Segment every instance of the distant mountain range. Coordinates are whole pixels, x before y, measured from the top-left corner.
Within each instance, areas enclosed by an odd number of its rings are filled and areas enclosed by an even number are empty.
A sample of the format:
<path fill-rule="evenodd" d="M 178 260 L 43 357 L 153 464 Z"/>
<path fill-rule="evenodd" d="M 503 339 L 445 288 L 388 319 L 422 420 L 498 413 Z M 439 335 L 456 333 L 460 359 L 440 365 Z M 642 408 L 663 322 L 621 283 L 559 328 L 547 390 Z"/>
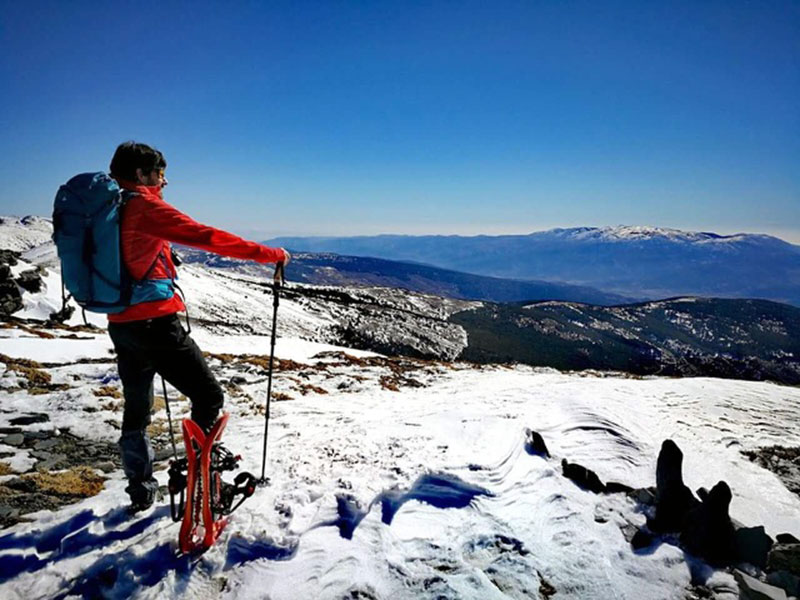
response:
<path fill-rule="evenodd" d="M 366 281 L 415 281 L 434 286 L 437 276 L 456 289 L 499 290 L 518 283 L 470 276 L 415 265 L 332 256 L 298 255 L 292 270 L 299 277 L 282 290 L 281 334 L 388 354 L 481 362 L 521 363 L 567 370 L 589 369 L 623 371 L 635 374 L 706 376 L 772 381 L 800 385 L 800 308 L 768 301 L 739 299 L 678 298 L 613 306 L 598 306 L 570 301 L 500 303 L 459 300 L 392 287 L 366 285 Z M 185 251 L 188 264 L 181 271 L 194 323 L 211 331 L 262 334 L 270 332 L 269 306 L 272 266 L 220 259 L 199 251 Z M 43 320 L 61 305 L 60 281 L 47 272 L 58 265 L 50 237 L 51 225 L 46 219 L 3 219 L 0 224 L 0 263 L 5 262 L 5 283 L 20 300 L 4 319 L 25 324 L 26 319 Z M 361 281 L 361 287 L 335 285 L 313 286 L 296 282 L 317 277 Z M 40 291 L 21 286 L 20 280 L 25 273 L 38 273 L 41 282 Z"/>
<path fill-rule="evenodd" d="M 397 288 L 451 298 L 500 302 L 549 300 L 560 300 L 601 305 L 613 305 L 633 301 L 633 298 L 604 292 L 588 287 L 538 281 L 523 281 L 475 275 L 419 264 L 364 257 L 345 256 L 328 253 L 296 253 L 287 270 L 287 280 L 318 285 L 353 286 L 376 286 Z M 186 262 L 234 271 L 261 277 L 270 277 L 275 267 L 230 259 L 187 247 L 179 247 L 179 253 Z"/>
<path fill-rule="evenodd" d="M 705 232 L 689 232 L 661 228 L 621 226 L 617 227 L 556 229 L 524 235 L 480 236 L 413 236 L 391 235 L 331 238 L 315 237 L 284 237 L 267 240 L 267 244 L 307 252 L 331 252 L 346 255 L 423 263 L 468 273 L 520 280 L 535 280 L 591 287 L 627 297 L 652 299 L 687 295 L 768 299 L 800 306 L 800 247 L 767 235 L 741 234 L 726 236 Z"/>

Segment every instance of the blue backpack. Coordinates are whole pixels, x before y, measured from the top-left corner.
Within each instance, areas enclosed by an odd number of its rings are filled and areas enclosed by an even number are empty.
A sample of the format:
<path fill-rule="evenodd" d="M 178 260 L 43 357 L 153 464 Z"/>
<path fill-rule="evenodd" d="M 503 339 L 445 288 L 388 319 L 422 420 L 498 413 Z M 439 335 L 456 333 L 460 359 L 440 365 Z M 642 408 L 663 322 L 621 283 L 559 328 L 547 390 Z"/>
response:
<path fill-rule="evenodd" d="M 54 201 L 53 220 L 54 230 L 53 237 L 62 266 L 62 282 L 75 300 L 83 309 L 100 313 L 119 313 L 132 304 L 172 298 L 175 288 L 174 278 L 151 280 L 150 276 L 159 258 L 167 264 L 164 254 L 160 252 L 142 280 L 134 280 L 123 264 L 120 229 L 122 208 L 132 193 L 120 189 L 116 181 L 103 172 L 78 174 L 59 188 Z"/>

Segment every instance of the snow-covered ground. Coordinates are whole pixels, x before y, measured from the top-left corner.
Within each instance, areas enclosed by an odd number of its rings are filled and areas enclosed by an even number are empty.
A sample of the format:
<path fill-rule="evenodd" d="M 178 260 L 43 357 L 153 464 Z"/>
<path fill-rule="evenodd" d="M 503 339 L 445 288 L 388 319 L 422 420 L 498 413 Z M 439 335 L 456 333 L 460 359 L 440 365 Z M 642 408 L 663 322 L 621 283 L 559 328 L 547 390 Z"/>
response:
<path fill-rule="evenodd" d="M 729 571 L 705 568 L 670 542 L 634 552 L 622 530 L 645 522 L 644 508 L 623 494 L 598 495 L 582 490 L 561 474 L 563 457 L 595 470 L 601 479 L 640 488 L 654 485 L 656 460 L 662 440 L 672 438 L 684 452 L 684 480 L 693 490 L 725 480 L 732 489 L 731 517 L 747 525 L 764 525 L 771 537 L 786 531 L 800 537 L 800 501 L 775 475 L 747 459 L 741 452 L 775 444 L 800 447 L 800 389 L 772 384 L 710 379 L 635 378 L 594 374 L 564 374 L 553 370 L 392 359 L 322 343 L 333 318 L 307 302 L 286 300 L 281 305 L 267 471 L 271 481 L 238 509 L 216 545 L 200 557 L 177 555 L 178 525 L 170 521 L 167 500 L 133 519 L 125 514 L 124 478 L 120 469 L 105 469 L 102 492 L 57 510 L 28 513 L 25 521 L 0 531 L 0 599 L 75 597 L 335 599 L 471 598 L 694 599 L 690 583 L 700 578 L 717 598 L 737 599 L 737 586 Z M 121 417 L 120 386 L 109 341 L 103 329 L 42 330 L 31 322 L 0 329 L 0 386 L 0 428 L 10 427 L 14 418 L 32 413 L 47 414 L 48 421 L 22 426 L 24 432 L 67 432 L 85 441 L 115 442 Z M 271 298 L 256 286 L 192 267 L 183 276 L 194 313 L 207 322 L 192 331 L 225 389 L 231 420 L 223 441 L 244 458 L 242 467 L 260 476 Z M 0 476 L 0 485 L 35 467 L 42 454 L 0 435 L 0 459 L 12 473 Z M 60 280 L 50 271 L 44 278 L 45 292 L 26 295 L 22 318 L 43 319 L 60 307 Z M 55 264 L 45 241 L 24 243 L 21 269 Z M 553 457 L 546 459 L 525 450 L 527 428 L 541 433 Z M 154 414 L 158 447 L 166 448 L 164 409 Z M 175 417 L 188 414 L 189 404 L 170 388 Z M 50 379 L 34 390 L 25 377 Z M 38 362 L 33 366 L 12 366 L 17 358 Z M 156 475 L 166 485 L 165 460 Z M 69 324 L 83 323 L 77 313 Z"/>
<path fill-rule="evenodd" d="M 732 516 L 746 524 L 764 524 L 768 533 L 800 532 L 800 501 L 771 473 L 752 464 L 739 451 L 773 444 L 800 445 L 800 433 L 785 426 L 800 419 L 800 390 L 770 384 L 708 379 L 640 379 L 567 375 L 547 370 L 420 363 L 406 374 L 424 385 L 391 391 L 380 384 L 385 368 L 318 352 L 332 349 L 283 337 L 276 354 L 305 364 L 278 372 L 275 388 L 293 399 L 273 404 L 267 469 L 271 482 L 238 510 L 217 545 L 199 558 L 176 557 L 177 528 L 162 505 L 135 519 L 124 519 L 119 507 L 126 503 L 121 472 L 113 472 L 101 494 L 57 511 L 31 514 L 32 522 L 11 527 L 0 535 L 2 598 L 50 598 L 74 595 L 155 598 L 543 598 L 551 585 L 562 598 L 684 598 L 690 581 L 689 563 L 679 548 L 665 543 L 649 553 L 633 553 L 621 530 L 627 523 L 642 524 L 645 516 L 625 495 L 596 495 L 582 490 L 561 475 L 561 457 L 596 470 L 600 477 L 638 487 L 652 486 L 660 442 L 671 437 L 684 450 L 684 478 L 692 489 L 725 479 L 733 489 Z M 70 390 L 32 396 L 23 390 L 4 394 L 0 428 L 22 412 L 47 412 L 52 420 L 39 427 L 64 428 L 82 436 L 114 439 L 116 432 L 107 422 L 120 414 L 80 410 L 98 400 L 91 392 L 99 384 L 118 386 L 112 363 L 51 365 L 55 381 L 73 381 Z M 261 370 L 211 359 L 223 382 L 236 372 L 245 379 L 226 405 L 233 416 L 224 440 L 233 452 L 245 456 L 243 467 L 259 475 L 266 385 Z M 95 340 L 1 338 L 0 353 L 71 363 L 80 357 L 108 358 L 107 343 L 100 334 Z M 253 355 L 266 352 L 268 338 L 205 335 L 197 336 L 208 351 Z M 525 428 L 540 431 L 554 456 L 548 460 L 525 452 Z M 709 574 L 708 584 L 721 597 L 737 598 L 733 577 L 722 571 Z M 381 495 L 401 498 L 384 514 Z M 451 508 L 434 507 L 444 491 Z M 318 390 L 300 395 L 300 384 L 313 385 Z M 417 480 L 427 474 L 443 475 L 439 480 Z M 176 402 L 175 411 L 186 412 L 186 402 Z M 41 544 L 56 535 L 59 543 Z M 402 492 L 415 497 L 403 503 Z M 166 470 L 157 475 L 166 484 Z"/>

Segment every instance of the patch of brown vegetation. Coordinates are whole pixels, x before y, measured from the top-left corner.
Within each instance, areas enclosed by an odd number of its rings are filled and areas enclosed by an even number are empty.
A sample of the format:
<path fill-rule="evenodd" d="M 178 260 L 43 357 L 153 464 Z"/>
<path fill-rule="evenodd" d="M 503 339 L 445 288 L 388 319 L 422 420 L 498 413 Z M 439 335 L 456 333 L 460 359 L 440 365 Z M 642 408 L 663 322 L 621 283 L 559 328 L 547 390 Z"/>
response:
<path fill-rule="evenodd" d="M 299 384 L 298 389 L 302 395 L 306 395 L 313 392 L 314 393 L 323 395 L 329 392 L 323 388 L 316 386 L 312 384 Z"/>
<path fill-rule="evenodd" d="M 46 384 L 42 385 L 37 385 L 27 388 L 27 392 L 31 395 L 41 395 L 50 393 L 58 391 L 64 391 L 70 389 L 70 386 L 67 384 Z"/>
<path fill-rule="evenodd" d="M 95 390 L 93 390 L 93 394 L 97 397 L 109 397 L 117 399 L 120 399 L 122 396 L 121 392 L 115 387 L 111 386 L 103 386 Z"/>
<path fill-rule="evenodd" d="M 382 376 L 380 379 L 380 384 L 382 388 L 391 391 L 398 392 L 399 388 L 396 382 L 392 377 L 388 376 Z"/>
<path fill-rule="evenodd" d="M 18 364 L 16 365 L 9 365 L 9 368 L 19 373 L 28 379 L 29 382 L 33 384 L 47 384 L 51 382 L 51 377 L 49 373 L 32 367 L 23 366 Z"/>
<path fill-rule="evenodd" d="M 9 464 L 5 462 L 0 462 L 0 476 L 7 475 L 15 473 L 14 472 Z"/>
<path fill-rule="evenodd" d="M 227 364 L 233 361 L 236 357 L 235 355 L 223 353 L 219 353 L 203 352 L 203 356 L 206 358 L 210 358 L 218 360 L 224 364 Z"/>
<path fill-rule="evenodd" d="M 151 439 L 159 437 L 163 435 L 168 434 L 169 428 L 168 420 L 164 419 L 157 419 L 152 421 L 150 425 L 147 426 L 147 432 Z"/>
<path fill-rule="evenodd" d="M 153 403 L 153 412 L 157 412 L 166 408 L 166 404 L 165 400 L 163 396 L 154 396 Z"/>
<path fill-rule="evenodd" d="M 51 381 L 51 375 L 41 370 L 42 366 L 40 363 L 27 359 L 22 359 L 12 358 L 4 354 L 0 354 L 0 361 L 6 364 L 7 369 L 15 371 L 27 379 L 30 385 L 35 386 L 48 385 Z"/>
<path fill-rule="evenodd" d="M 32 482 L 39 491 L 53 494 L 66 495 L 77 497 L 90 497 L 99 493 L 104 487 L 105 478 L 98 474 L 94 470 L 87 467 L 75 467 L 65 471 L 57 472 L 38 472 L 21 476 L 22 481 Z"/>

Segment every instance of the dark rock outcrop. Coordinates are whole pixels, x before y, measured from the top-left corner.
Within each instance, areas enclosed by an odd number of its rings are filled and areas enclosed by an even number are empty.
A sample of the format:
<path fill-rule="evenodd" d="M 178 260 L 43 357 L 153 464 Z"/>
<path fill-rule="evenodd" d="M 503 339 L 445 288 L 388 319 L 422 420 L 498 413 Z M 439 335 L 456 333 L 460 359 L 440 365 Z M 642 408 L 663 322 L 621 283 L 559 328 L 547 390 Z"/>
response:
<path fill-rule="evenodd" d="M 763 526 L 756 527 L 740 527 L 735 530 L 734 538 L 737 560 L 740 562 L 746 562 L 763 569 L 767 566 L 768 555 L 774 543 L 771 537 L 767 535 Z"/>
<path fill-rule="evenodd" d="M 569 463 L 566 459 L 562 459 L 562 467 L 563 475 L 572 481 L 582 489 L 596 493 L 602 493 L 606 491 L 606 488 L 595 472 L 584 467 L 576 463 Z"/>
<path fill-rule="evenodd" d="M 541 435 L 537 432 L 527 428 L 525 431 L 526 438 L 525 445 L 525 449 L 528 454 L 541 456 L 546 458 L 550 458 L 550 454 L 546 445 Z"/>
<path fill-rule="evenodd" d="M 768 555 L 767 566 L 768 570 L 773 571 L 785 570 L 797 576 L 800 576 L 800 543 L 778 543 L 772 547 Z"/>
<path fill-rule="evenodd" d="M 648 524 L 651 530 L 659 532 L 673 532 L 681 530 L 685 519 L 691 509 L 695 508 L 699 503 L 690 490 L 683 482 L 682 473 L 683 453 L 673 441 L 668 439 L 663 442 L 657 463 L 656 481 L 657 485 L 655 517 Z"/>
<path fill-rule="evenodd" d="M 15 251 L 4 249 L 0 249 L 0 264 L 14 266 L 17 264 L 17 260 L 21 255 L 20 253 Z"/>
<path fill-rule="evenodd" d="M 736 548 L 734 540 L 734 530 L 729 515 L 729 507 L 732 496 L 730 488 L 724 481 L 720 481 L 710 491 L 702 503 L 691 508 L 685 518 L 681 529 L 680 542 L 688 551 L 706 560 L 709 564 L 717 566 L 730 564 L 736 557 Z"/>
<path fill-rule="evenodd" d="M 3 262 L 7 257 L 2 253 L 9 252 L 0 250 L 0 318 L 7 317 L 23 308 L 22 296 L 19 288 L 12 278 L 10 267 Z M 17 264 L 15 258 L 10 264 Z"/>
<path fill-rule="evenodd" d="M 786 600 L 787 597 L 783 589 L 770 585 L 761 581 L 738 570 L 734 570 L 733 574 L 739 586 L 740 593 L 739 598 L 742 600 Z"/>
<path fill-rule="evenodd" d="M 40 272 L 35 269 L 31 269 L 22 272 L 15 280 L 18 285 L 25 290 L 32 293 L 39 292 L 42 290 L 42 280 Z"/>

